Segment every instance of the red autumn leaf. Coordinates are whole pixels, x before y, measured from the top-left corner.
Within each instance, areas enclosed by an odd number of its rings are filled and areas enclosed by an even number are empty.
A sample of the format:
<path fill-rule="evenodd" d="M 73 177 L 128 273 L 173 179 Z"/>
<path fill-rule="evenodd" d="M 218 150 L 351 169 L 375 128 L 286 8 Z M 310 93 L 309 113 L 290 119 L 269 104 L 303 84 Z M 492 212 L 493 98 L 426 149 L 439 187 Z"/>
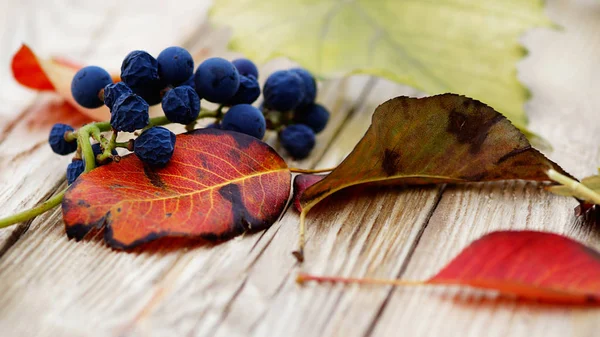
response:
<path fill-rule="evenodd" d="M 31 89 L 43 91 L 54 91 L 81 112 L 95 120 L 104 120 L 110 118 L 110 113 L 107 107 L 103 106 L 96 109 L 89 109 L 82 107 L 76 103 L 72 96 L 70 88 L 72 79 L 76 73 L 82 66 L 78 65 L 71 61 L 63 58 L 55 58 L 47 60 L 39 58 L 35 54 L 28 46 L 23 44 L 14 56 L 11 63 L 11 67 L 15 80 L 21 84 Z M 113 75 L 113 81 L 120 81 L 119 76 Z"/>
<path fill-rule="evenodd" d="M 298 174 L 294 179 L 293 185 L 294 201 L 294 207 L 298 212 L 302 212 L 302 207 L 300 201 L 300 199 L 304 191 L 308 188 L 321 180 L 327 176 L 325 175 L 302 174 Z"/>
<path fill-rule="evenodd" d="M 595 250 L 569 238 L 554 233 L 535 231 L 497 231 L 486 235 L 472 243 L 466 248 L 436 275 L 426 281 L 398 280 L 322 276 L 300 273 L 296 281 L 302 283 L 310 281 L 325 282 L 408 286 L 421 285 L 457 285 L 498 291 L 502 295 L 512 296 L 525 300 L 558 304 L 581 305 L 600 305 L 600 253 Z"/>
<path fill-rule="evenodd" d="M 29 88 L 39 90 L 48 90 L 53 91 L 56 89 L 49 78 L 48 78 L 39 61 L 35 55 L 28 46 L 23 44 L 16 54 L 14 55 L 11 63 L 11 67 L 15 80 L 21 84 Z"/>
<path fill-rule="evenodd" d="M 174 154 L 168 165 L 160 170 L 147 167 L 134 155 L 125 156 L 120 162 L 102 166 L 79 177 L 66 192 L 62 206 L 67 235 L 77 239 L 83 238 L 91 229 L 105 226 L 105 241 L 114 248 L 127 249 L 163 237 L 200 237 L 212 240 L 226 239 L 247 231 L 258 231 L 269 227 L 281 214 L 289 196 L 291 174 L 284 160 L 268 145 L 252 137 L 243 134 L 203 128 L 192 133 L 178 135 Z"/>
<path fill-rule="evenodd" d="M 496 290 L 505 295 L 514 295 L 520 298 L 555 303 L 573 304 L 600 303 L 600 253 L 573 240 L 563 236 L 551 233 L 534 231 L 498 231 L 486 235 L 471 244 L 465 249 L 437 274 L 426 282 L 430 284 L 455 284 Z"/>

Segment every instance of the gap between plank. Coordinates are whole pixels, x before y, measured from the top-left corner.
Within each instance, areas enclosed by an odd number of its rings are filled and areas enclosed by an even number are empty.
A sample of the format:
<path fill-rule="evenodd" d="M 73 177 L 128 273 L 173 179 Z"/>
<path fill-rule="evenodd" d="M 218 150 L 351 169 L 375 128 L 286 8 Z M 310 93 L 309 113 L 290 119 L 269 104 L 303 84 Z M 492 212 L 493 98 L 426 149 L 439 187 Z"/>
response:
<path fill-rule="evenodd" d="M 396 276 L 396 279 L 400 279 L 407 269 L 411 259 L 421 238 L 441 200 L 446 187 L 445 183 L 439 189 L 434 200 L 434 204 L 429 211 L 424 222 L 411 245 L 406 257 L 403 262 Z M 373 334 L 375 327 L 386 308 L 396 287 L 391 286 L 384 300 L 381 304 L 369 326 L 363 336 L 365 337 L 369 337 Z"/>
<path fill-rule="evenodd" d="M 355 101 L 355 102 L 349 109 L 348 113 L 325 146 L 327 150 L 334 141 L 338 138 L 342 131 L 349 122 L 356 112 L 360 107 L 360 102 L 364 102 L 366 97 L 370 94 L 373 88 L 378 81 L 377 77 L 371 76 L 365 85 L 363 89 Z M 315 163 L 317 163 L 321 161 L 325 155 L 326 151 L 324 151 L 316 158 Z M 314 167 L 316 164 L 312 166 Z"/>

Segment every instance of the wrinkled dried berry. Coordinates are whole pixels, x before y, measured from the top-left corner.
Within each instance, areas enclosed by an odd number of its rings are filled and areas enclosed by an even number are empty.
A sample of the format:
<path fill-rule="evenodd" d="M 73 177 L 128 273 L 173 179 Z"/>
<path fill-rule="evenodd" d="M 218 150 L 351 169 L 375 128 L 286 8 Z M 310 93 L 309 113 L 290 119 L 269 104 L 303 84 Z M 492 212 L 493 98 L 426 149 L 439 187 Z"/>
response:
<path fill-rule="evenodd" d="M 174 150 L 176 138 L 175 134 L 163 127 L 157 126 L 146 130 L 135 140 L 134 147 L 134 154 L 142 161 L 150 165 L 150 166 L 161 167 L 166 165 L 172 157 Z"/>

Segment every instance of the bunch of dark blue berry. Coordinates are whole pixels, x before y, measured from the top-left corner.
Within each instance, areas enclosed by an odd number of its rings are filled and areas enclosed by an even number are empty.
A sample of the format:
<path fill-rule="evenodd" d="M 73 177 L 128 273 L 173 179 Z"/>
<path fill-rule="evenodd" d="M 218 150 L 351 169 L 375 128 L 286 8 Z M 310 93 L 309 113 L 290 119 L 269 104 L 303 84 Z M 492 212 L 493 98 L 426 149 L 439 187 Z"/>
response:
<path fill-rule="evenodd" d="M 231 62 L 221 58 L 210 58 L 201 63 L 194 74 L 194 62 L 189 52 L 181 47 L 169 47 L 161 52 L 156 59 L 144 51 L 134 51 L 127 55 L 121 66 L 121 82 L 114 83 L 109 73 L 100 67 L 92 66 L 85 67 L 78 71 L 71 83 L 72 94 L 77 103 L 86 108 L 96 108 L 106 105 L 111 111 L 110 122 L 100 122 L 88 124 L 77 130 L 65 124 L 54 124 L 49 137 L 50 146 L 57 154 L 65 155 L 76 152 L 73 160 L 66 169 L 69 185 L 83 172 L 112 161 L 121 160 L 115 148 L 124 148 L 135 153 L 140 160 L 153 167 L 166 166 L 173 154 L 176 138 L 172 132 L 161 126 L 170 123 L 184 124 L 188 130 L 194 129 L 197 119 L 207 117 L 217 118 L 215 122 L 208 127 L 245 133 L 262 140 L 267 129 L 276 130 L 281 144 L 292 157 L 299 159 L 307 157 L 315 144 L 315 134 L 323 130 L 329 118 L 329 112 L 315 101 L 317 86 L 315 79 L 308 71 L 300 68 L 278 71 L 270 75 L 263 87 L 264 101 L 260 109 L 250 105 L 258 99 L 261 93 L 257 67 L 248 59 L 238 59 Z M 127 142 L 117 142 L 117 132 L 140 132 L 138 137 Z M 160 103 L 165 117 L 149 118 L 149 106 Z M 201 99 L 221 105 L 216 111 L 209 111 L 201 108 Z"/>
<path fill-rule="evenodd" d="M 263 88 L 264 101 L 261 108 L 270 122 L 269 126 L 277 130 L 281 144 L 292 157 L 299 159 L 307 157 L 315 145 L 315 135 L 324 129 L 329 119 L 329 112 L 321 105 L 315 103 L 317 92 L 317 84 L 313 76 L 307 70 L 300 68 L 276 71 L 267 78 Z"/>

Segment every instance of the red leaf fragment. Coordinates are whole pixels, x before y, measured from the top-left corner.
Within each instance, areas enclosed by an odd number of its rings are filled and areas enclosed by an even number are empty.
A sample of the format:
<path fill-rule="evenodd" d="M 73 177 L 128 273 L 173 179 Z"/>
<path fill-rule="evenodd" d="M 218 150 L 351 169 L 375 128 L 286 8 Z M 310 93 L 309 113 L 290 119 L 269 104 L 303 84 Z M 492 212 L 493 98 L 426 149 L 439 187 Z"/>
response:
<path fill-rule="evenodd" d="M 42 67 L 37 57 L 27 45 L 23 44 L 14 56 L 11 63 L 11 67 L 15 80 L 26 87 L 37 90 L 48 91 L 53 91 L 56 89 Z"/>
<path fill-rule="evenodd" d="M 134 155 L 124 156 L 120 162 L 105 165 L 79 177 L 66 192 L 62 206 L 67 235 L 80 240 L 92 229 L 105 226 L 105 241 L 114 248 L 127 249 L 163 237 L 203 238 L 210 240 L 226 239 L 250 231 L 257 231 L 267 228 L 278 219 L 289 197 L 291 174 L 284 160 L 268 145 L 252 137 L 243 134 L 212 129 L 204 129 L 177 136 L 174 155 L 166 168 L 154 169 L 146 166 Z"/>
<path fill-rule="evenodd" d="M 426 282 L 430 284 L 454 284 L 496 290 L 505 295 L 513 295 L 523 299 L 554 303 L 573 304 L 600 304 L 600 253 L 567 237 L 552 233 L 535 231 L 498 231 L 486 235 L 472 243 L 466 248 L 436 275 Z"/>
<path fill-rule="evenodd" d="M 94 120 L 106 120 L 111 116 L 108 107 L 104 106 L 94 109 L 88 109 L 81 106 L 75 102 L 70 89 L 72 79 L 76 73 L 82 66 L 72 61 L 65 58 L 56 57 L 51 59 L 42 59 L 36 56 L 28 46 L 23 45 L 13 57 L 11 65 L 13 76 L 19 83 L 31 89 L 43 91 L 53 91 L 74 107 L 80 112 Z M 112 74 L 113 81 L 120 81 L 120 76 Z"/>
<path fill-rule="evenodd" d="M 302 212 L 302 207 L 300 201 L 301 196 L 302 198 L 302 193 L 308 188 L 326 177 L 326 175 L 302 174 L 298 174 L 294 179 L 293 185 L 294 201 L 294 207 L 298 212 Z"/>

